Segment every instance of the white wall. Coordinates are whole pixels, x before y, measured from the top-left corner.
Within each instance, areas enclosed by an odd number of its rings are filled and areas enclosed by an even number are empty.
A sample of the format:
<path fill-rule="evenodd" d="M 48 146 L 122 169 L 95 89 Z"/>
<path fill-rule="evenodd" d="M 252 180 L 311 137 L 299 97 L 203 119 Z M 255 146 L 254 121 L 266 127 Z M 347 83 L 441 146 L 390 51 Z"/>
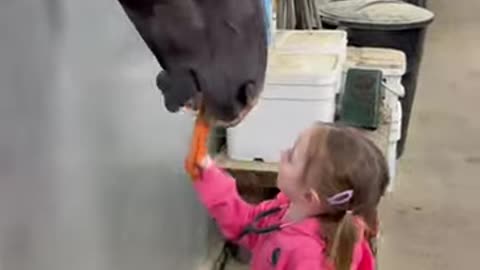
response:
<path fill-rule="evenodd" d="M 0 4 L 0 270 L 132 270 L 192 269 L 205 257 L 208 222 L 204 211 L 197 201 L 183 170 L 183 159 L 187 149 L 192 120 L 186 116 L 169 114 L 164 109 L 161 95 L 153 83 L 158 66 L 115 0 L 2 0 Z"/>

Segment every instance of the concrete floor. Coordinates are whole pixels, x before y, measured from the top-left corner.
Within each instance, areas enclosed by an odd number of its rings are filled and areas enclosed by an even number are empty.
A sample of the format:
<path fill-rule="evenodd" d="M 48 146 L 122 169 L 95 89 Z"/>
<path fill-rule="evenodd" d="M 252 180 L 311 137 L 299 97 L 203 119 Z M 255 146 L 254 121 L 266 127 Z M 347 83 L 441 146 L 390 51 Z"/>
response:
<path fill-rule="evenodd" d="M 411 122 L 407 149 L 400 162 L 396 190 L 387 197 L 382 206 L 383 236 L 380 245 L 379 268 L 391 270 L 418 269 L 424 270 L 477 269 L 480 243 L 480 90 L 480 17 L 477 13 L 480 9 L 480 1 L 476 0 L 451 1 L 447 0 L 438 0 L 429 2 L 429 8 L 435 12 L 436 20 L 429 30 L 415 105 Z M 243 268 L 236 266 L 231 269 Z"/>
<path fill-rule="evenodd" d="M 382 208 L 384 228 L 384 235 L 379 258 L 380 268 L 392 270 L 401 269 L 479 269 L 476 256 L 480 255 L 480 205 L 478 192 L 480 188 L 480 121 L 478 117 L 480 110 L 480 93 L 478 89 L 480 82 L 480 16 L 475 12 L 480 10 L 480 2 L 476 0 L 465 0 L 457 2 L 445 0 L 430 1 L 430 7 L 436 14 L 436 20 L 430 29 L 425 50 L 425 55 L 409 135 L 407 150 L 401 161 L 396 190 L 385 202 Z"/>

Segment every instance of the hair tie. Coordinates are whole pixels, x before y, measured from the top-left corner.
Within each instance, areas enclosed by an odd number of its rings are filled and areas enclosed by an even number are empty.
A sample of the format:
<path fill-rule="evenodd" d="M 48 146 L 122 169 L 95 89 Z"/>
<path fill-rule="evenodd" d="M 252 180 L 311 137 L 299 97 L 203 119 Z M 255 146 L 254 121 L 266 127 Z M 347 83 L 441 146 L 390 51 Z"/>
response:
<path fill-rule="evenodd" d="M 351 189 L 344 191 L 336 194 L 328 198 L 327 200 L 330 205 L 335 206 L 341 205 L 346 203 L 350 201 L 350 200 L 353 196 L 353 190 Z"/>

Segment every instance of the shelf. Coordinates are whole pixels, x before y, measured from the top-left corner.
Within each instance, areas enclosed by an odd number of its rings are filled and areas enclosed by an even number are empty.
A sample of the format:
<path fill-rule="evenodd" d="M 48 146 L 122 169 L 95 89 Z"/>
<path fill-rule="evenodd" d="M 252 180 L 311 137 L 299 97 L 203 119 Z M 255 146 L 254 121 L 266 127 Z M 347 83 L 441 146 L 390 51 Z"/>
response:
<path fill-rule="evenodd" d="M 270 163 L 258 161 L 242 161 L 236 160 L 229 158 L 226 154 L 222 152 L 215 157 L 216 163 L 221 167 L 225 169 L 233 170 L 238 171 L 250 171 L 270 173 L 274 173 L 278 172 L 278 163 Z"/>
<path fill-rule="evenodd" d="M 255 185 L 266 187 L 274 187 L 278 171 L 278 163 L 274 163 L 257 161 L 243 161 L 232 159 L 228 157 L 225 150 L 228 146 L 226 145 L 225 130 L 217 129 L 214 135 L 209 139 L 214 141 L 211 144 L 211 152 L 218 166 L 228 171 L 239 181 L 254 182 Z M 364 134 L 376 144 L 385 156 L 387 155 L 390 133 L 391 113 L 387 106 L 382 101 L 381 112 L 381 119 L 379 127 L 375 130 L 360 129 Z"/>

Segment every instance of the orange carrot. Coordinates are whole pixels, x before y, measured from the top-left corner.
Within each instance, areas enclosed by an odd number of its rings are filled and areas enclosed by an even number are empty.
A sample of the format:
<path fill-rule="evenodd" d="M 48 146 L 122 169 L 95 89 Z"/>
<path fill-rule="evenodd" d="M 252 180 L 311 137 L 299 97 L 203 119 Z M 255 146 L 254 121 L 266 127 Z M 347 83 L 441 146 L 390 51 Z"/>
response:
<path fill-rule="evenodd" d="M 208 153 L 207 143 L 209 134 L 210 128 L 207 122 L 204 118 L 201 112 L 197 117 L 195 124 L 191 141 L 189 154 L 187 157 L 185 166 L 187 171 L 193 180 L 197 180 L 199 176 L 199 166 Z"/>

